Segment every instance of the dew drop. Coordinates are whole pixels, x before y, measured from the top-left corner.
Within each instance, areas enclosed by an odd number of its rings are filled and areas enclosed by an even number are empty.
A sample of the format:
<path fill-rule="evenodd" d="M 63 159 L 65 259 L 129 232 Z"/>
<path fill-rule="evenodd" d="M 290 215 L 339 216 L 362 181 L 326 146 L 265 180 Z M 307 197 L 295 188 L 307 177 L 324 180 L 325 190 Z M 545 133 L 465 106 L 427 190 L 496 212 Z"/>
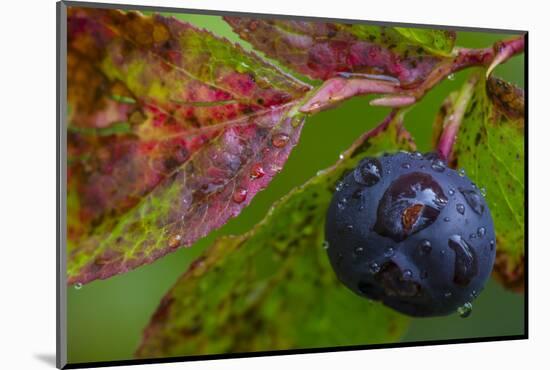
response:
<path fill-rule="evenodd" d="M 169 248 L 175 248 L 179 246 L 181 242 L 181 235 L 177 234 L 173 236 L 168 240 L 168 244 Z"/>
<path fill-rule="evenodd" d="M 344 159 L 344 155 L 342 154 L 340 154 L 339 157 L 340 160 L 343 160 Z"/>
<path fill-rule="evenodd" d="M 447 79 L 452 81 L 455 80 L 455 75 L 452 73 L 448 75 L 447 78 Z"/>
<path fill-rule="evenodd" d="M 272 136 L 272 145 L 278 148 L 282 148 L 282 147 L 286 146 L 290 138 L 288 137 L 290 136 L 284 133 L 278 133 Z"/>
<path fill-rule="evenodd" d="M 354 227 L 353 226 L 352 224 L 348 224 L 347 223 L 346 228 L 348 231 L 352 231 Z"/>
<path fill-rule="evenodd" d="M 456 285 L 467 286 L 470 282 L 478 273 L 477 258 L 474 249 L 459 235 L 455 234 L 450 237 L 448 241 L 448 245 L 455 253 L 454 276 L 453 280 Z"/>
<path fill-rule="evenodd" d="M 491 251 L 494 250 L 495 246 L 495 244 L 494 240 L 491 240 L 490 243 L 490 249 Z"/>
<path fill-rule="evenodd" d="M 450 218 L 449 217 L 445 217 L 444 220 L 446 222 L 450 222 Z"/>
<path fill-rule="evenodd" d="M 460 306 L 457 310 L 457 312 L 461 318 L 465 318 L 469 317 L 472 311 L 472 305 L 469 301 L 462 306 Z"/>
<path fill-rule="evenodd" d="M 407 269 L 405 270 L 404 270 L 402 275 L 404 280 L 410 280 L 412 278 L 413 274 L 411 270 Z"/>
<path fill-rule="evenodd" d="M 352 198 L 355 199 L 361 199 L 363 193 L 362 189 L 359 189 L 355 190 L 352 194 Z"/>
<path fill-rule="evenodd" d="M 455 194 L 455 191 L 452 187 L 450 190 L 449 188 L 448 194 L 451 195 L 451 196 Z"/>
<path fill-rule="evenodd" d="M 470 239 L 476 239 L 477 237 L 476 233 L 471 233 L 469 236 Z"/>
<path fill-rule="evenodd" d="M 394 254 L 394 249 L 390 247 L 385 251 L 384 256 L 390 258 L 388 257 L 392 257 Z"/>
<path fill-rule="evenodd" d="M 355 254 L 358 255 L 362 255 L 364 252 L 364 248 L 362 247 L 356 247 L 354 251 Z"/>
<path fill-rule="evenodd" d="M 423 156 L 422 155 L 420 152 L 415 152 L 412 154 L 413 158 L 420 160 L 418 159 L 422 159 Z"/>
<path fill-rule="evenodd" d="M 373 274 L 375 274 L 379 272 L 380 270 L 380 266 L 375 262 L 374 262 L 369 265 L 369 271 Z"/>
<path fill-rule="evenodd" d="M 77 290 L 80 290 L 82 288 L 83 284 L 79 282 L 78 282 L 74 284 L 74 288 Z"/>
<path fill-rule="evenodd" d="M 426 173 L 412 172 L 401 176 L 392 182 L 383 195 L 378 205 L 376 222 L 373 229 L 380 235 L 391 238 L 397 242 L 401 241 L 413 234 L 422 230 L 435 222 L 448 200 L 440 186 L 434 178 Z"/>
<path fill-rule="evenodd" d="M 325 241 L 323 241 L 322 245 L 323 249 L 328 250 L 329 248 L 329 243 L 326 239 Z"/>
<path fill-rule="evenodd" d="M 344 210 L 346 208 L 347 204 L 347 200 L 346 198 L 342 198 L 339 202 L 338 200 L 337 206 L 339 210 Z"/>
<path fill-rule="evenodd" d="M 461 214 L 462 216 L 465 212 L 465 208 L 464 204 L 459 203 L 459 204 L 456 205 L 457 212 Z"/>
<path fill-rule="evenodd" d="M 407 169 L 408 169 L 412 166 L 408 163 L 403 163 L 402 166 L 402 168 Z"/>
<path fill-rule="evenodd" d="M 459 169 L 458 173 L 460 177 L 464 177 L 466 174 L 466 172 L 464 168 L 460 168 L 462 169 Z"/>
<path fill-rule="evenodd" d="M 239 204 L 245 201 L 247 196 L 248 191 L 247 190 L 243 188 L 240 188 L 236 190 L 233 195 L 233 200 L 234 202 Z"/>
<path fill-rule="evenodd" d="M 432 161 L 431 167 L 434 171 L 438 172 L 442 172 L 445 170 L 445 166 L 444 162 L 440 159 L 436 159 Z"/>
<path fill-rule="evenodd" d="M 432 250 L 432 248 L 431 244 L 429 240 L 424 240 L 420 242 L 419 247 L 421 254 L 426 255 L 430 254 Z"/>
<path fill-rule="evenodd" d="M 368 159 L 364 159 L 354 171 L 354 178 L 357 183 L 362 184 L 368 186 L 372 186 L 379 182 L 382 176 L 382 165 L 378 159 L 366 158 Z"/>
<path fill-rule="evenodd" d="M 486 229 L 483 227 L 479 227 L 477 231 L 477 234 L 479 238 L 482 238 L 486 233 Z"/>
<path fill-rule="evenodd" d="M 338 182 L 335 188 L 336 191 L 338 192 L 342 190 L 344 186 L 344 184 L 341 180 L 340 182 Z"/>
<path fill-rule="evenodd" d="M 444 295 L 445 298 L 449 298 L 453 295 L 452 294 L 451 292 L 448 292 L 444 293 Z"/>
<path fill-rule="evenodd" d="M 261 164 L 259 163 L 257 163 L 252 166 L 250 176 L 251 179 L 257 179 L 263 177 L 265 174 L 265 172 Z"/>
<path fill-rule="evenodd" d="M 477 192 L 473 190 L 459 189 L 468 204 L 478 215 L 482 215 L 484 211 L 485 207 L 483 203 L 482 199 Z"/>
<path fill-rule="evenodd" d="M 303 114 L 298 114 L 292 118 L 291 123 L 292 127 L 296 128 L 297 127 L 303 123 L 304 123 L 305 119 L 305 115 Z"/>
<path fill-rule="evenodd" d="M 481 189 L 480 187 L 480 192 L 483 197 L 486 197 L 486 188 L 482 187 Z"/>

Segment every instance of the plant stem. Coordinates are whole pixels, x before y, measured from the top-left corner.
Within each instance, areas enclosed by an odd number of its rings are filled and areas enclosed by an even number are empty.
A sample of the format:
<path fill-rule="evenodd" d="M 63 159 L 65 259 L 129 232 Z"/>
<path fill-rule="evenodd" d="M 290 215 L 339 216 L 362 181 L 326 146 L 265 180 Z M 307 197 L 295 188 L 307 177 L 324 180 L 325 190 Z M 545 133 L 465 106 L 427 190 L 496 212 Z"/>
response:
<path fill-rule="evenodd" d="M 443 122 L 443 130 L 440 137 L 438 145 L 438 151 L 441 157 L 447 161 L 449 161 L 453 146 L 461 123 L 464 117 L 464 114 L 473 94 L 475 86 L 481 76 L 478 74 L 474 74 L 462 87 L 452 104 L 448 113 Z"/>
<path fill-rule="evenodd" d="M 356 77 L 353 73 L 346 77 L 341 76 L 329 79 L 315 91 L 310 94 L 311 98 L 300 107 L 300 111 L 306 113 L 312 113 L 332 107 L 337 103 L 355 96 L 371 94 L 384 94 L 380 98 L 372 100 L 369 104 L 378 106 L 401 107 L 411 105 L 419 101 L 432 88 L 450 75 L 464 69 L 477 66 L 487 67 L 487 77 L 495 67 L 513 56 L 524 51 L 524 36 L 496 42 L 492 47 L 478 49 L 458 48 L 453 51 L 453 56 L 443 59 L 435 69 L 419 84 L 415 86 L 401 86 L 393 81 L 378 78 L 374 79 L 370 78 L 366 75 Z"/>

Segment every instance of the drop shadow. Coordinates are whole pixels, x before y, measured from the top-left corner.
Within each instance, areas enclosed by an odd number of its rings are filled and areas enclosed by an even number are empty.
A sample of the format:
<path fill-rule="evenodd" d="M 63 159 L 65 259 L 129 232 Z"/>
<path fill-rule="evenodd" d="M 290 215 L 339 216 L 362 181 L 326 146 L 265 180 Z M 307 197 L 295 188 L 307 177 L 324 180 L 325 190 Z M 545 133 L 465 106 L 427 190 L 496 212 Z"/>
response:
<path fill-rule="evenodd" d="M 53 366 L 51 367 L 56 367 L 56 355 L 54 354 L 49 353 L 47 354 L 34 354 L 34 357 L 39 360 L 48 365 Z"/>

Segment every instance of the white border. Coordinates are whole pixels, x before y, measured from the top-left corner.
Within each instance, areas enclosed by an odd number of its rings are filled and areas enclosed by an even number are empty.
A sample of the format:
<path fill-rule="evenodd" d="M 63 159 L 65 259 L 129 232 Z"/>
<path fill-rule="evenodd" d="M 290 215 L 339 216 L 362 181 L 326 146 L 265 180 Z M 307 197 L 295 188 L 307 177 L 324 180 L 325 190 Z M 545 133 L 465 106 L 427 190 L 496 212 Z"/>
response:
<path fill-rule="evenodd" d="M 27 369 L 52 368 L 55 349 L 55 121 L 55 0 L 33 0 L 22 2 L 3 2 L 1 29 L 1 128 L 0 159 L 2 164 L 0 179 L 1 254 L 2 314 L 2 369 Z M 549 348 L 549 278 L 550 248 L 546 235 L 549 204 L 545 180 L 549 169 L 547 152 L 550 120 L 546 111 L 550 85 L 548 69 L 550 61 L 548 12 L 544 2 L 473 1 L 463 0 L 459 2 L 394 0 L 382 2 L 341 0 L 335 2 L 283 0 L 272 1 L 150 0 L 110 1 L 112 3 L 131 4 L 342 18 L 494 28 L 527 29 L 530 33 L 529 83 L 530 163 L 530 258 L 530 340 L 520 341 L 361 351 L 154 365 L 142 365 L 139 369 L 235 369 L 277 369 L 293 367 L 324 369 L 347 368 L 459 369 L 482 368 L 528 368 L 527 364 L 546 363 L 542 351 Z"/>

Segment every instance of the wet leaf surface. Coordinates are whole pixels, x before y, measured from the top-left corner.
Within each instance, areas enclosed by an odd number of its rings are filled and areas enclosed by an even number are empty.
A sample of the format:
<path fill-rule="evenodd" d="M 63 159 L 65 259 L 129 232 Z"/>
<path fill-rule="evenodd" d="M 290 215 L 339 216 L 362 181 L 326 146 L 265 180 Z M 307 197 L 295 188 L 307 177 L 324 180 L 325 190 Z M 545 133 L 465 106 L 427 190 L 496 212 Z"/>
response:
<path fill-rule="evenodd" d="M 381 305 L 356 296 L 338 282 L 328 260 L 323 242 L 324 237 L 323 226 L 326 210 L 339 179 L 358 164 L 361 159 L 401 148 L 410 149 L 414 146 L 407 132 L 394 121 L 385 130 L 375 129 L 357 141 L 336 164 L 289 193 L 272 207 L 266 218 L 247 233 L 240 236 L 220 238 L 195 261 L 164 297 L 144 332 L 143 340 L 136 354 L 139 358 L 291 349 L 393 342 L 400 338 L 407 326 L 409 319 Z"/>
<path fill-rule="evenodd" d="M 68 142 L 68 283 L 83 283 L 117 274 L 150 262 L 182 246 L 188 246 L 239 213 L 283 166 L 291 150 L 297 144 L 304 118 L 295 114 L 296 107 L 310 87 L 228 41 L 175 19 L 158 15 L 144 16 L 136 12 L 68 7 L 68 89 L 69 111 Z"/>
<path fill-rule="evenodd" d="M 447 58 L 454 45 L 455 36 L 454 32 L 445 31 L 389 27 L 360 24 L 352 24 L 270 19 L 256 19 L 240 17 L 224 17 L 237 34 L 270 57 L 279 61 L 290 68 L 311 78 L 325 80 L 342 73 L 361 74 L 373 77 L 397 79 L 403 87 L 415 85 L 423 81 L 427 76 L 439 63 Z"/>
<path fill-rule="evenodd" d="M 523 290 L 524 280 L 524 251 L 525 247 L 524 230 L 525 191 L 524 184 L 524 95 L 521 89 L 495 77 L 491 77 L 486 82 L 482 74 L 478 73 L 478 80 L 465 112 L 454 147 L 453 164 L 457 168 L 464 168 L 468 176 L 481 188 L 485 188 L 486 198 L 494 220 L 497 237 L 496 245 L 497 253 L 494 272 L 497 278 L 508 288 L 519 291 Z"/>

